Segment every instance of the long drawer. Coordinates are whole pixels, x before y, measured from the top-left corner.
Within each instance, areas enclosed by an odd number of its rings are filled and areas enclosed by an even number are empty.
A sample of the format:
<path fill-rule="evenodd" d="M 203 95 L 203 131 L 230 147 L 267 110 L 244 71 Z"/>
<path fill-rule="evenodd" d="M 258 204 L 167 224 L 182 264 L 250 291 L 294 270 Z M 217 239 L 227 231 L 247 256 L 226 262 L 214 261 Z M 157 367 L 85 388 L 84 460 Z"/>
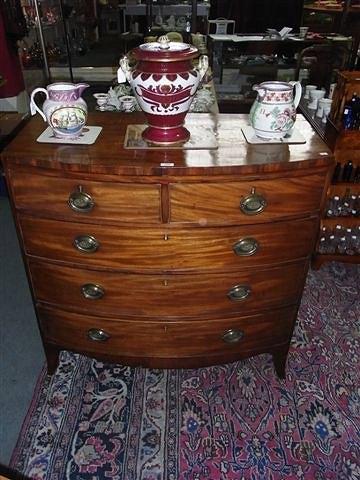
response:
<path fill-rule="evenodd" d="M 313 174 L 307 176 L 287 178 L 238 182 L 210 183 L 200 183 L 196 184 L 180 183 L 170 185 L 171 222 L 194 222 L 204 226 L 210 223 L 223 224 L 234 224 L 256 223 L 290 217 L 318 211 L 325 181 L 325 174 Z M 261 209 L 260 213 L 255 213 L 257 208 Z"/>
<path fill-rule="evenodd" d="M 238 227 L 177 229 L 163 228 L 139 228 L 135 229 L 56 221 L 21 215 L 20 220 L 21 229 L 27 254 L 63 262 L 75 263 L 79 265 L 129 270 L 134 269 L 154 271 L 201 269 L 211 270 L 222 269 L 226 270 L 285 262 L 297 258 L 305 258 L 312 251 L 318 222 L 316 218 L 281 222 L 276 225 L 263 224 Z"/>
<path fill-rule="evenodd" d="M 166 358 L 197 356 L 205 355 L 209 357 L 214 355 L 235 353 L 243 351 L 255 350 L 259 348 L 289 342 L 297 311 L 295 307 L 273 310 L 264 314 L 225 319 L 221 318 L 211 321 L 194 321 L 191 327 L 188 322 L 176 322 L 166 324 L 154 321 L 130 321 L 124 320 L 119 317 L 116 321 L 101 317 L 77 314 L 53 309 L 39 308 L 39 315 L 41 327 L 45 341 L 57 344 L 64 348 L 90 352 L 100 354 L 136 357 L 140 358 L 150 356 L 155 358 L 168 357 Z"/>
<path fill-rule="evenodd" d="M 68 178 L 39 175 L 16 169 L 10 172 L 15 205 L 18 209 L 35 212 L 40 215 L 55 217 L 61 217 L 79 222 L 88 221 L 98 221 L 102 223 L 106 221 L 160 223 L 160 185 L 154 184 L 148 184 L 100 182 L 85 180 L 79 180 Z"/>
<path fill-rule="evenodd" d="M 79 269 L 31 261 L 30 266 L 32 280 L 37 301 L 63 306 L 63 308 L 75 311 L 87 311 L 94 315 L 159 317 L 188 317 L 238 313 L 297 303 L 303 284 L 306 263 L 302 262 L 269 269 L 258 269 L 247 272 L 238 272 L 222 274 L 175 274 L 146 275 L 128 274 Z"/>

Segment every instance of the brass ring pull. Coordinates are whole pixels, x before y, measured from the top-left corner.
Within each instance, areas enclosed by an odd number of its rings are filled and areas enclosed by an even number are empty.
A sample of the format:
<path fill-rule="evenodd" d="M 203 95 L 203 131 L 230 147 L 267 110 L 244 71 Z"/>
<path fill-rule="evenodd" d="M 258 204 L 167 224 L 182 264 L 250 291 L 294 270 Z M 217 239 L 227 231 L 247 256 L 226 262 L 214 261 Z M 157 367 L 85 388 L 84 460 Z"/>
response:
<path fill-rule="evenodd" d="M 100 245 L 98 241 L 97 241 L 95 237 L 88 235 L 80 235 L 75 238 L 73 243 L 76 249 L 80 251 L 80 252 L 89 253 L 93 253 L 97 251 Z"/>
<path fill-rule="evenodd" d="M 267 204 L 266 199 L 262 195 L 255 193 L 255 187 L 253 187 L 250 194 L 242 199 L 240 203 L 240 208 L 243 213 L 247 215 L 255 215 L 260 213 L 266 208 Z"/>
<path fill-rule="evenodd" d="M 83 186 L 79 185 L 76 190 L 71 193 L 69 197 L 68 202 L 69 206 L 75 211 L 79 213 L 87 213 L 91 211 L 94 207 L 95 203 L 91 196 L 87 193 L 83 191 Z"/>
<path fill-rule="evenodd" d="M 103 342 L 107 340 L 111 337 L 108 333 L 100 329 L 97 329 L 93 328 L 88 330 L 87 335 L 90 340 L 99 342 Z"/>
<path fill-rule="evenodd" d="M 230 300 L 235 301 L 242 301 L 248 298 L 251 292 L 251 290 L 249 286 L 245 285 L 237 285 L 233 287 L 232 287 L 228 293 L 228 296 Z"/>
<path fill-rule="evenodd" d="M 230 329 L 225 332 L 224 333 L 221 338 L 226 343 L 232 344 L 235 343 L 239 342 L 243 337 L 244 336 L 244 332 L 240 330 L 234 329 Z"/>
<path fill-rule="evenodd" d="M 233 245 L 233 250 L 236 255 L 241 256 L 249 256 L 254 255 L 257 251 L 259 247 L 259 245 L 256 239 L 251 237 L 247 237 L 241 239 Z"/>
<path fill-rule="evenodd" d="M 104 296 L 105 292 L 104 288 L 101 286 L 96 284 L 88 283 L 89 284 L 84 284 L 81 288 L 82 295 L 87 299 L 92 300 L 96 300 L 100 299 Z"/>

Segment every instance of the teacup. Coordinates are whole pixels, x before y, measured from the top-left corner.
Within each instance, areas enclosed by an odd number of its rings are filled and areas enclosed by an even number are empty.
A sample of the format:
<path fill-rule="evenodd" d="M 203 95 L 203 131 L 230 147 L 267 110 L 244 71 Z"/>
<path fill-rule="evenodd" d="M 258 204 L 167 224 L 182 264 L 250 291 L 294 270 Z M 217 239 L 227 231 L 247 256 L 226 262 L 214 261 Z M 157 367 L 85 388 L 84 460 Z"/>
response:
<path fill-rule="evenodd" d="M 109 97 L 107 93 L 96 93 L 92 95 L 96 98 L 97 102 L 97 104 L 100 110 L 104 110 L 106 108 L 104 108 L 108 101 L 108 97 Z"/>
<path fill-rule="evenodd" d="M 329 89 L 329 96 L 328 94 L 329 99 L 332 99 L 333 97 L 334 92 L 337 85 L 336 83 L 331 83 Z"/>
<path fill-rule="evenodd" d="M 322 123 L 326 123 L 331 110 L 331 105 L 327 105 L 325 106 L 324 106 L 322 119 Z"/>
<path fill-rule="evenodd" d="M 318 102 L 318 108 L 317 106 L 316 116 L 322 118 L 325 107 L 327 107 L 331 108 L 332 100 L 328 98 L 320 98 Z"/>
<path fill-rule="evenodd" d="M 305 93 L 303 98 L 306 100 L 309 100 L 310 98 L 310 91 L 312 90 L 316 90 L 317 88 L 317 86 L 315 85 L 310 85 L 310 84 L 305 86 Z"/>
<path fill-rule="evenodd" d="M 314 90 L 310 90 L 310 103 L 308 104 L 308 108 L 310 109 L 317 110 L 318 105 L 318 101 L 324 97 L 325 96 L 325 92 L 324 90 L 316 89 Z"/>
<path fill-rule="evenodd" d="M 122 109 L 126 112 L 131 112 L 134 110 L 135 104 L 135 98 L 130 96 L 123 96 L 119 98 L 119 99 Z"/>

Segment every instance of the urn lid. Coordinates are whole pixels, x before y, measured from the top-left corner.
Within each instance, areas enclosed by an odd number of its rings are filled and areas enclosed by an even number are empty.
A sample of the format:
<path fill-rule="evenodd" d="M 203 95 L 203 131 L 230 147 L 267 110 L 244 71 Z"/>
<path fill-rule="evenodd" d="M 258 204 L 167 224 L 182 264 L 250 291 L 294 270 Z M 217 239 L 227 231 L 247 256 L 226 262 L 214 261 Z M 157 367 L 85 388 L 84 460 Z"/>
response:
<path fill-rule="evenodd" d="M 186 60 L 194 58 L 198 56 L 199 52 L 197 48 L 188 44 L 180 42 L 171 42 L 165 34 L 164 36 L 160 36 L 156 42 L 151 42 L 140 45 L 140 46 L 132 51 L 137 60 L 153 61 L 158 62 L 170 62 Z"/>

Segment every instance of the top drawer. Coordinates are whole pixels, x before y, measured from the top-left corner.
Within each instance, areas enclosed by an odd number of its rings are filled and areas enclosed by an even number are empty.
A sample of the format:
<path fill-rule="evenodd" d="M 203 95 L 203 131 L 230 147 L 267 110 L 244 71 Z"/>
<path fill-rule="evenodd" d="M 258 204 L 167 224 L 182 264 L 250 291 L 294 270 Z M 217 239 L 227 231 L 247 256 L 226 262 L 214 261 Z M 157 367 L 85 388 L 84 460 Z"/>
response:
<path fill-rule="evenodd" d="M 63 217 L 81 222 L 98 221 L 139 222 L 160 223 L 160 185 L 130 184 L 106 182 L 100 182 L 59 177 L 54 177 L 28 173 L 28 171 L 16 170 L 11 172 L 11 180 L 15 205 L 18 209 L 31 211 L 49 217 Z"/>
<path fill-rule="evenodd" d="M 307 176 L 267 180 L 236 182 L 188 184 L 183 183 L 171 184 L 170 188 L 171 222 L 192 222 L 202 225 L 210 223 L 223 224 L 239 224 L 258 223 L 286 218 L 312 213 L 319 210 L 325 181 L 325 174 L 315 174 Z"/>

